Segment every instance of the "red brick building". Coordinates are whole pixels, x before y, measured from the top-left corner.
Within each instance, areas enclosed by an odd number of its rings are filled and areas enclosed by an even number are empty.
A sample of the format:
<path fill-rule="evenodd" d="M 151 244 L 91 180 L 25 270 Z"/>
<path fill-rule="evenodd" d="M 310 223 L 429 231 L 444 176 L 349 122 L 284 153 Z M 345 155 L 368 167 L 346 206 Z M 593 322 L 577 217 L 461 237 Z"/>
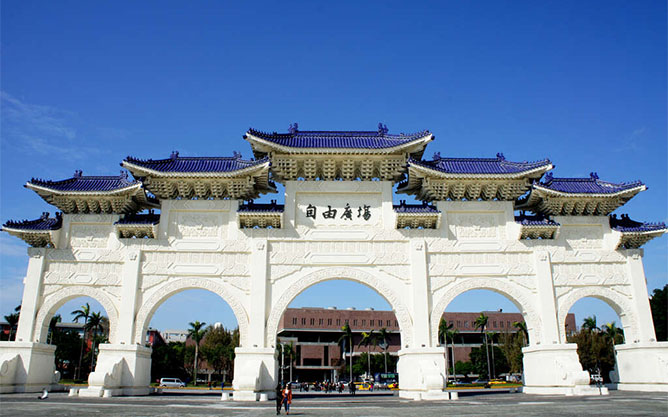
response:
<path fill-rule="evenodd" d="M 286 310 L 279 325 L 278 340 L 285 343 L 294 343 L 297 359 L 293 373 L 293 379 L 304 381 L 336 379 L 336 370 L 341 367 L 342 353 L 338 341 L 342 334 L 341 327 L 348 323 L 354 334 L 354 356 L 367 351 L 366 347 L 358 348 L 362 332 L 384 328 L 390 333 L 388 353 L 395 356 L 400 349 L 400 330 L 398 321 L 392 311 L 379 311 L 371 309 L 361 310 L 350 309 L 340 310 L 333 308 L 301 308 Z M 475 320 L 481 313 L 444 313 L 444 319 L 460 333 L 455 337 L 454 361 L 469 361 L 469 353 L 473 347 L 479 347 L 483 341 L 480 330 L 475 328 Z M 487 331 L 498 333 L 510 332 L 514 333 L 519 330 L 513 326 L 514 322 L 523 322 L 521 313 L 506 313 L 499 311 L 487 311 L 483 313 L 488 317 Z M 567 329 L 576 330 L 574 314 L 568 314 L 566 321 Z M 371 347 L 371 353 L 382 353 L 381 347 Z M 451 356 L 450 348 L 447 355 Z"/>

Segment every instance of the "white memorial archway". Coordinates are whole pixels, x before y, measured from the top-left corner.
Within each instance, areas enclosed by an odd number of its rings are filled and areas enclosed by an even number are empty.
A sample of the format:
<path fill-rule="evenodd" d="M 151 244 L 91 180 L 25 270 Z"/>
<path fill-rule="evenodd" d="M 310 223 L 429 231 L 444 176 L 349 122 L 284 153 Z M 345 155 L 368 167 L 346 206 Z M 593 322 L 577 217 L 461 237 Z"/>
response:
<path fill-rule="evenodd" d="M 230 305 L 240 326 L 241 346 L 235 351 L 234 400 L 255 400 L 273 392 L 277 375 L 275 343 L 279 319 L 292 300 L 310 286 L 332 279 L 347 279 L 368 286 L 385 298 L 394 310 L 402 331 L 398 366 L 402 398 L 447 399 L 445 355 L 437 340 L 437 324 L 447 304 L 460 294 L 473 289 L 489 289 L 508 297 L 523 312 L 530 335 L 530 345 L 524 349 L 525 393 L 590 394 L 589 375 L 580 366 L 575 346 L 565 341 L 564 320 L 569 309 L 580 297 L 595 296 L 608 302 L 621 317 L 627 343 L 616 347 L 620 389 L 668 390 L 668 344 L 656 341 L 649 307 L 640 245 L 666 231 L 665 225 L 636 222 L 608 215 L 646 187 L 641 183 L 609 184 L 593 173 L 587 178 L 554 178 L 551 161 L 510 162 L 501 153 L 494 158 L 423 158 L 424 148 L 434 137 L 427 131 L 392 136 L 384 126 L 369 132 L 303 132 L 293 125 L 288 133 L 266 133 L 250 129 L 245 136 L 253 148 L 254 159 L 234 157 L 181 157 L 176 151 L 167 159 L 143 160 L 129 157 L 121 164 L 134 175 L 91 177 L 77 171 L 72 178 L 61 181 L 30 180 L 26 185 L 63 212 L 30 221 L 4 223 L 3 230 L 31 244 L 16 342 L 0 342 L 0 389 L 4 392 L 38 390 L 53 382 L 53 346 L 45 345 L 45 325 L 61 303 L 80 295 L 93 297 L 105 307 L 111 323 L 110 343 L 101 346 L 98 363 L 81 395 L 135 395 L 149 393 L 151 349 L 144 346 L 146 328 L 155 310 L 171 295 L 197 287 L 215 293 Z M 248 200 L 275 191 L 274 180 L 285 184 L 285 204 L 257 204 Z M 393 205 L 393 190 L 398 183 L 398 192 L 411 195 L 424 203 Z"/>

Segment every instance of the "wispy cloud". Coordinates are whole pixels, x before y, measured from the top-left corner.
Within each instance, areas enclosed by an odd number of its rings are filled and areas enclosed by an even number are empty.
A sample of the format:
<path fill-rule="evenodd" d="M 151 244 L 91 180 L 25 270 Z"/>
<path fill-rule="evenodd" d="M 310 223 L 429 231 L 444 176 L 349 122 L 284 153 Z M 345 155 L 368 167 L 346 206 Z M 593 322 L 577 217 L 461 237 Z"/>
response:
<path fill-rule="evenodd" d="M 27 256 L 26 245 L 21 243 L 18 239 L 12 236 L 7 235 L 5 232 L 0 235 L 0 255 L 5 256 L 19 257 L 23 257 Z"/>
<path fill-rule="evenodd" d="M 2 107 L 2 116 L 3 130 L 2 139 L 3 145 L 15 150 L 32 155 L 38 155 L 79 160 L 102 154 L 101 150 L 83 144 L 79 132 L 79 122 L 75 113 L 52 106 L 28 103 L 2 90 L 0 94 L 0 100 Z"/>
<path fill-rule="evenodd" d="M 632 132 L 625 138 L 623 140 L 620 146 L 614 148 L 613 151 L 616 152 L 635 152 L 644 151 L 647 149 L 640 143 L 643 137 L 646 133 L 646 127 L 640 127 Z"/>

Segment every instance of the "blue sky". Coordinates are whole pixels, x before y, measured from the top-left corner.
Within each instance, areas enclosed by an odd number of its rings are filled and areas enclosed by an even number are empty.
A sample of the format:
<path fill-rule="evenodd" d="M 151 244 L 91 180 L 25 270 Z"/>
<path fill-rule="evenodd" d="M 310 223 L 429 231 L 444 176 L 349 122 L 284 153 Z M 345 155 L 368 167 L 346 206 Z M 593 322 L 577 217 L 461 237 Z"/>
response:
<path fill-rule="evenodd" d="M 438 138 L 427 147 L 426 157 L 439 150 L 442 155 L 490 157 L 501 151 L 510 160 L 535 160 L 549 157 L 555 164 L 554 176 L 587 176 L 592 170 L 609 181 L 643 180 L 650 187 L 619 211 L 639 220 L 666 221 L 668 208 L 666 112 L 666 2 L 629 1 L 330 2 L 69 2 L 2 2 L 1 31 L 2 112 L 0 220 L 35 218 L 43 211 L 55 211 L 22 185 L 32 177 L 63 179 L 79 168 L 89 175 L 118 174 L 123 157 L 162 158 L 179 149 L 181 155 L 231 155 L 235 149 L 250 157 L 250 147 L 241 137 L 248 127 L 281 131 L 298 121 L 301 129 L 372 130 L 382 121 L 395 133 L 430 129 Z M 0 314 L 7 315 L 20 300 L 27 259 L 23 242 L 0 234 Z M 344 287 L 314 287 L 295 300 L 295 305 L 333 305 L 383 308 L 380 297 Z M 160 327 L 179 327 L 178 319 L 230 322 L 222 307 L 192 312 L 192 300 L 207 296 L 183 294 L 167 301 L 154 317 Z M 645 265 L 649 290 L 668 282 L 666 237 L 646 244 Z M 495 309 L 493 297 L 477 296 L 471 309 Z M 585 304 L 581 316 L 597 310 Z"/>

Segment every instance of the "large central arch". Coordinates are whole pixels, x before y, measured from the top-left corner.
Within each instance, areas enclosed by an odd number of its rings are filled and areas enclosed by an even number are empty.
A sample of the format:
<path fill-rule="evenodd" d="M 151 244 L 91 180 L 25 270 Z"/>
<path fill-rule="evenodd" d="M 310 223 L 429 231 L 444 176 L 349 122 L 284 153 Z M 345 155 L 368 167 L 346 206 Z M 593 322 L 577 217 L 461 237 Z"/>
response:
<path fill-rule="evenodd" d="M 400 299 L 398 294 L 372 273 L 361 268 L 337 267 L 332 267 L 316 270 L 296 279 L 294 283 L 285 289 L 273 306 L 267 321 L 266 334 L 266 342 L 268 347 L 274 347 L 280 319 L 290 303 L 302 292 L 313 285 L 326 281 L 340 279 L 353 281 L 366 285 L 380 294 L 390 305 L 394 311 L 400 326 L 402 346 L 412 346 L 412 330 L 413 326 L 411 314 L 406 306 Z"/>
<path fill-rule="evenodd" d="M 196 278 L 181 278 L 165 284 L 151 295 L 142 305 L 136 316 L 136 325 L 134 338 L 135 342 L 141 344 L 145 335 L 151 318 L 160 305 L 169 298 L 179 292 L 191 289 L 201 289 L 210 291 L 221 297 L 231 308 L 237 320 L 240 334 L 240 342 L 241 346 L 245 346 L 247 342 L 249 321 L 247 313 L 241 302 L 224 284 L 224 283 L 214 279 Z"/>
<path fill-rule="evenodd" d="M 529 334 L 529 341 L 540 340 L 540 335 L 541 323 L 540 318 L 530 297 L 530 291 L 503 278 L 490 278 L 476 277 L 466 279 L 448 286 L 443 290 L 443 294 L 434 305 L 430 318 L 430 325 L 432 341 L 433 346 L 438 345 L 438 325 L 444 311 L 451 302 L 458 296 L 470 290 L 490 290 L 506 297 L 515 305 L 524 316 Z"/>

